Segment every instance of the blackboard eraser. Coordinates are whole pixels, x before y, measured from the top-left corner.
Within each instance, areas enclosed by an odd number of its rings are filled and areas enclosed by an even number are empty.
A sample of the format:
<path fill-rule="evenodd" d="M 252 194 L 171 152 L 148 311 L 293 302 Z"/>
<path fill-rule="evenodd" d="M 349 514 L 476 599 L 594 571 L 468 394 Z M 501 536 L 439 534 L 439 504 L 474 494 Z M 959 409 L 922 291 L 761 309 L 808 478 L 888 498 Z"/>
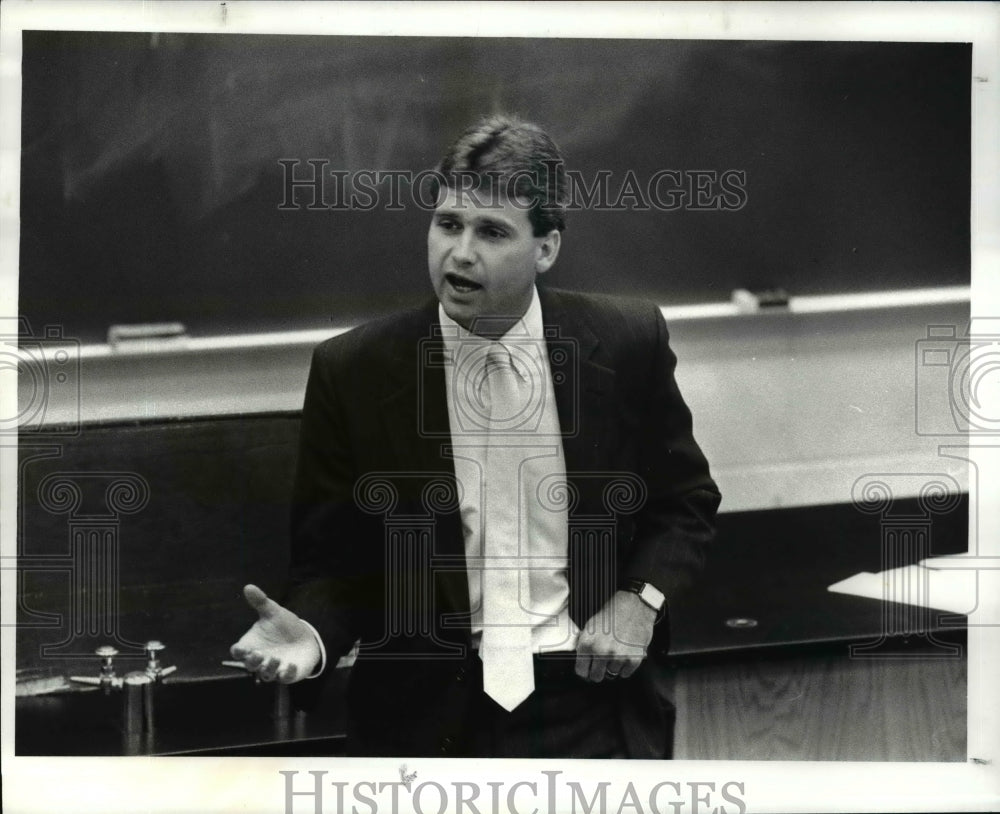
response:
<path fill-rule="evenodd" d="M 114 350 L 156 349 L 164 344 L 174 345 L 187 339 L 187 330 L 183 323 L 177 322 L 165 323 L 125 324 L 111 325 L 108 330 L 107 344 Z"/>
<path fill-rule="evenodd" d="M 779 309 L 787 308 L 789 304 L 789 295 L 783 288 L 754 289 L 739 288 L 732 291 L 731 301 L 740 313 L 754 313 L 762 310 Z"/>

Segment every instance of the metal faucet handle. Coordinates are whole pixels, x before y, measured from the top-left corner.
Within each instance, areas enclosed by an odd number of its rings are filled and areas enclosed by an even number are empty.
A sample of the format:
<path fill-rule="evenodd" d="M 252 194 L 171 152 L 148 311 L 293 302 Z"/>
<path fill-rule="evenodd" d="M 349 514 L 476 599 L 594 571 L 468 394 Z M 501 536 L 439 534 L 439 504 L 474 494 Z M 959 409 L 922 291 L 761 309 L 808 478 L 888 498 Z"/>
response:
<path fill-rule="evenodd" d="M 101 676 L 105 678 L 113 678 L 115 675 L 113 659 L 119 652 L 116 648 L 110 645 L 102 645 L 95 650 L 95 654 L 102 660 L 101 669 Z"/>
<path fill-rule="evenodd" d="M 148 676 L 155 680 L 159 680 L 163 677 L 172 673 L 176 670 L 176 666 L 162 667 L 158 659 L 158 654 L 165 649 L 165 645 L 159 640 L 148 640 L 145 645 L 145 652 L 148 660 L 145 671 Z"/>
<path fill-rule="evenodd" d="M 113 661 L 114 656 L 118 655 L 119 651 L 111 645 L 103 645 L 96 648 L 95 653 L 101 660 L 100 674 L 96 677 L 84 676 L 70 676 L 70 680 L 79 683 L 103 687 L 106 694 L 113 688 L 121 688 L 121 679 L 116 676 Z"/>
<path fill-rule="evenodd" d="M 102 674 L 110 675 L 114 675 L 114 670 L 113 659 L 119 652 L 115 647 L 108 645 L 102 645 L 95 650 L 95 654 L 102 660 L 101 669 Z"/>

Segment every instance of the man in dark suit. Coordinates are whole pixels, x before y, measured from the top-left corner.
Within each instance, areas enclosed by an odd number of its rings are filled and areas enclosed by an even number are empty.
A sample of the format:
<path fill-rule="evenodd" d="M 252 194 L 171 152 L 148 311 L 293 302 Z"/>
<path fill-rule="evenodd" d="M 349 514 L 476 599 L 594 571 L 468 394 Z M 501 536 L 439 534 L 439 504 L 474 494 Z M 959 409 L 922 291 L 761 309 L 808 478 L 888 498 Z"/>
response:
<path fill-rule="evenodd" d="M 348 691 L 348 752 L 353 755 L 656 758 L 672 754 L 673 707 L 664 693 L 664 659 L 669 647 L 669 603 L 700 570 L 720 499 L 674 378 L 675 361 L 660 310 L 651 303 L 538 288 L 535 280 L 557 260 L 564 226 L 565 177 L 558 149 L 539 127 L 510 117 L 492 116 L 475 123 L 455 142 L 438 169 L 437 202 L 428 235 L 428 262 L 436 299 L 420 309 L 365 324 L 316 348 L 304 404 L 292 523 L 292 575 L 284 607 L 249 585 L 244 592 L 260 618 L 231 650 L 263 679 L 293 683 L 299 698 L 308 697 L 340 656 L 361 640 Z"/>

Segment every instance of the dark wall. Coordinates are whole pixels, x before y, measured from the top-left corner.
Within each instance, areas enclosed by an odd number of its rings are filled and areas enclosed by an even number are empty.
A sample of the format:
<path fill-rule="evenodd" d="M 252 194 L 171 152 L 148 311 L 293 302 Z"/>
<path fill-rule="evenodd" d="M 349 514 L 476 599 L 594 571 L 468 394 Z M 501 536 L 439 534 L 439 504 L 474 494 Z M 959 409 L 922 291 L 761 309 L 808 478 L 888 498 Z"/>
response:
<path fill-rule="evenodd" d="M 329 170 L 420 170 L 433 166 L 449 141 L 480 111 L 513 110 L 546 126 L 588 183 L 602 170 L 610 171 L 609 198 L 614 203 L 630 169 L 643 187 L 658 169 L 745 172 L 745 203 L 735 211 L 636 211 L 638 199 L 623 199 L 624 211 L 575 211 L 551 283 L 584 289 L 646 294 L 666 304 L 726 300 L 734 287 L 780 286 L 799 294 L 969 283 L 970 46 L 962 44 L 334 37 L 68 32 L 24 32 L 20 311 L 36 325 L 59 322 L 70 336 L 100 340 L 110 323 L 182 319 L 194 333 L 342 324 L 415 302 L 428 292 L 425 261 L 426 212 L 409 204 L 400 211 L 278 211 L 286 190 L 279 159 L 325 159 Z"/>

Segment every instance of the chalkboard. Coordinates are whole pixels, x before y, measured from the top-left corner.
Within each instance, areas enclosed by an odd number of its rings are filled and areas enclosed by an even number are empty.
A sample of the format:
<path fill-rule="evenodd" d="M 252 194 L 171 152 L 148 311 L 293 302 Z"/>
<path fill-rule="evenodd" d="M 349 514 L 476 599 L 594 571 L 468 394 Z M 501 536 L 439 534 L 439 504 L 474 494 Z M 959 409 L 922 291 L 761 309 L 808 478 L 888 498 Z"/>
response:
<path fill-rule="evenodd" d="M 287 36 L 28 31 L 23 39 L 20 311 L 35 325 L 60 324 L 68 336 L 101 341 L 111 323 L 182 321 L 192 334 L 344 325 L 419 302 L 430 294 L 425 258 L 428 212 L 418 206 L 310 210 L 310 190 L 299 188 L 287 202 L 289 165 L 299 179 L 310 176 L 314 159 L 324 171 L 418 171 L 432 167 L 463 126 L 482 112 L 513 111 L 544 126 L 560 145 L 570 168 L 588 183 L 605 172 L 614 208 L 583 206 L 570 213 L 562 253 L 547 282 L 561 287 L 645 295 L 665 305 L 727 300 L 733 288 L 782 286 L 793 295 L 968 284 L 971 45 L 956 43 L 791 42 Z M 731 174 L 733 190 L 722 208 L 664 207 L 618 195 L 630 171 L 643 186 L 661 170 Z"/>

